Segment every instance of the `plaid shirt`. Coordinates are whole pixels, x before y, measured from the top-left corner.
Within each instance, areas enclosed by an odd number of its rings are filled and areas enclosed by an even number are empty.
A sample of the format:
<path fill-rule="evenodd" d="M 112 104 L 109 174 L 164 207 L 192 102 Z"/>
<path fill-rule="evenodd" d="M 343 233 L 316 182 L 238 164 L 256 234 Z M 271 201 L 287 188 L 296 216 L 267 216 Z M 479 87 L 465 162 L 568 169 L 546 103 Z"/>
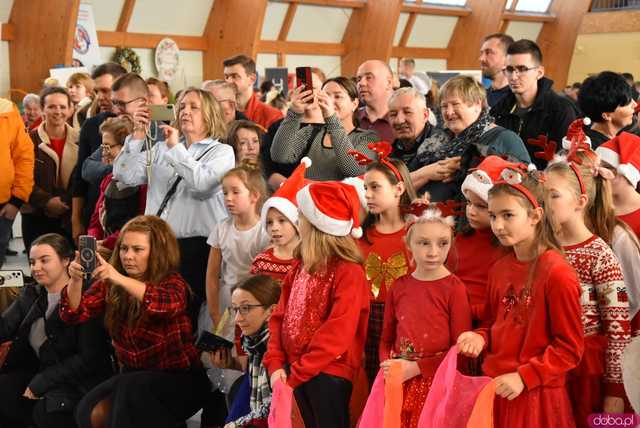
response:
<path fill-rule="evenodd" d="M 118 360 L 128 369 L 186 369 L 200 364 L 198 354 L 193 344 L 192 325 L 186 313 L 188 298 L 188 286 L 179 274 L 173 273 L 158 284 L 147 284 L 141 305 L 141 316 L 135 326 L 129 327 L 126 322 L 120 323 L 112 334 L 112 340 Z M 105 310 L 105 301 L 109 287 L 105 282 L 97 282 L 84 292 L 79 306 L 75 311 L 70 308 L 66 286 L 62 291 L 60 303 L 60 316 L 66 323 L 80 323 L 102 314 Z"/>

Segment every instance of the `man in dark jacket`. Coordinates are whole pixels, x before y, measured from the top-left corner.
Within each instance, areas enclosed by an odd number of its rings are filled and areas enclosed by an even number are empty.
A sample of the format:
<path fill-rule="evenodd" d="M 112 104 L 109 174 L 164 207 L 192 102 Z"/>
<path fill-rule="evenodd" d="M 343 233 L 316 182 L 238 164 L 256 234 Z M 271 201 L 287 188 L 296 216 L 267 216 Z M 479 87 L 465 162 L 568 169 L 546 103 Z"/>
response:
<path fill-rule="evenodd" d="M 538 147 L 528 144 L 529 138 L 536 138 L 541 135 L 546 135 L 548 139 L 560 143 L 565 135 L 569 125 L 577 117 L 569 101 L 556 94 L 552 89 L 553 81 L 544 77 L 544 68 L 542 64 L 542 53 L 536 43 L 525 39 L 521 39 L 510 46 L 507 51 L 507 64 L 504 70 L 511 90 L 502 100 L 491 109 L 491 114 L 495 119 L 495 123 L 517 133 L 525 144 L 532 160 L 540 170 L 546 166 L 546 161 L 535 157 L 534 153 L 542 150 Z"/>

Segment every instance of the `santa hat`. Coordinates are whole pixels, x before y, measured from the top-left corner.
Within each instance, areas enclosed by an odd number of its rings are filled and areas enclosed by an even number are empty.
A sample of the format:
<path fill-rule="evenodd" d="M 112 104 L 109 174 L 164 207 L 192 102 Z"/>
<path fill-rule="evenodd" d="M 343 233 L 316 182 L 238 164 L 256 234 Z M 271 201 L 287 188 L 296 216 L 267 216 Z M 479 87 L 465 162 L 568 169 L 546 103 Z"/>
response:
<path fill-rule="evenodd" d="M 267 199 L 263 205 L 261 212 L 261 221 L 265 228 L 267 223 L 267 214 L 270 208 L 274 208 L 283 214 L 297 229 L 298 217 L 298 211 L 296 199 L 296 195 L 300 189 L 304 187 L 306 183 L 304 176 L 307 167 L 311 166 L 311 159 L 307 157 L 303 157 L 300 163 L 287 180 L 283 182 L 279 189 L 277 189 L 271 197 Z"/>
<path fill-rule="evenodd" d="M 591 141 L 589 137 L 584 133 L 584 126 L 587 126 L 591 124 L 591 120 L 587 117 L 583 117 L 585 118 L 580 118 L 573 121 L 568 128 L 566 136 L 562 139 L 562 148 L 566 150 L 570 150 L 572 143 L 572 141 L 576 140 L 582 143 L 585 143 L 591 146 Z"/>
<path fill-rule="evenodd" d="M 640 137 L 634 135 L 623 131 L 622 133 L 598 147 L 595 152 L 600 156 L 601 160 L 611 165 L 630 182 L 635 188 L 640 180 Z"/>
<path fill-rule="evenodd" d="M 492 155 L 487 157 L 479 164 L 475 170 L 466 177 L 461 187 L 463 194 L 468 190 L 472 191 L 486 202 L 488 202 L 488 193 L 495 183 L 501 179 L 501 174 L 505 169 L 510 168 L 516 169 L 516 165 L 498 156 Z"/>
<path fill-rule="evenodd" d="M 367 207 L 368 207 L 366 199 L 366 191 L 364 185 L 364 176 L 357 176 L 355 177 L 348 177 L 342 180 L 342 182 L 350 185 L 354 187 L 358 195 L 359 200 L 362 208 L 366 211 L 368 211 Z"/>
<path fill-rule="evenodd" d="M 355 188 L 351 185 L 340 182 L 314 182 L 306 186 L 297 193 L 296 197 L 300 211 L 316 228 L 325 233 L 335 236 L 351 236 L 359 239 L 362 235 L 359 219 L 359 210 L 360 202 Z"/>

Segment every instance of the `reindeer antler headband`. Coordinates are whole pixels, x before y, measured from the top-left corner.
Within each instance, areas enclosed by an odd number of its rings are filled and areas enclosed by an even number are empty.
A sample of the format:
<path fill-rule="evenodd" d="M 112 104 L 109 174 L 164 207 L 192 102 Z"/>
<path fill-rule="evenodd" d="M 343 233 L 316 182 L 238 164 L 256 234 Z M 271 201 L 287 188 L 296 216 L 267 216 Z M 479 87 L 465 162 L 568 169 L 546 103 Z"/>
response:
<path fill-rule="evenodd" d="M 369 143 L 367 147 L 378 155 L 378 161 L 390 169 L 399 181 L 404 181 L 402 176 L 397 168 L 388 158 L 392 150 L 392 145 L 385 141 L 381 141 L 374 143 Z M 349 150 L 347 153 L 353 156 L 359 165 L 368 165 L 372 163 L 376 161 L 363 153 L 356 150 Z"/>

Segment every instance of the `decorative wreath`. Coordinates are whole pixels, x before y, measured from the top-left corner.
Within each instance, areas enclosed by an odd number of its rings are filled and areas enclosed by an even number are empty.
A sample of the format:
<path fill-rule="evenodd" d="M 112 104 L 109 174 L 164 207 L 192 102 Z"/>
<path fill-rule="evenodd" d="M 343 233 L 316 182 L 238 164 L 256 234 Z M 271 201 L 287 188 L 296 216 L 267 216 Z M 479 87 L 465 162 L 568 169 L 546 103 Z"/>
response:
<path fill-rule="evenodd" d="M 113 57 L 113 61 L 121 65 L 130 72 L 139 73 L 141 72 L 140 57 L 130 48 L 117 48 Z"/>

